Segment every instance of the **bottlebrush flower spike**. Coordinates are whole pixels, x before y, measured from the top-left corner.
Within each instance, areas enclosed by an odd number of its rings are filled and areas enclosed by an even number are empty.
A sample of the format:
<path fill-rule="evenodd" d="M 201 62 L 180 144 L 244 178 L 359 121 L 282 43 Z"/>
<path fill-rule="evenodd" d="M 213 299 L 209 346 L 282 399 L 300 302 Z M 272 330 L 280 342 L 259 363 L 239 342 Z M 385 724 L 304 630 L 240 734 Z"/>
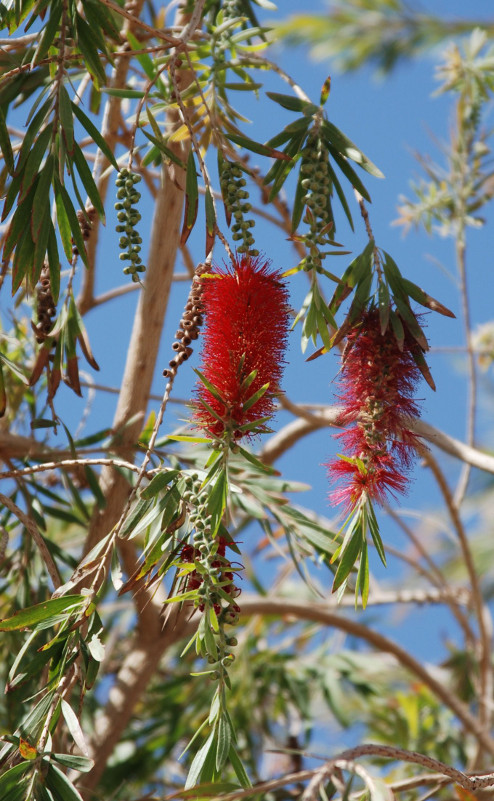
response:
<path fill-rule="evenodd" d="M 418 345 L 407 332 L 401 350 L 390 326 L 382 334 L 379 310 L 372 307 L 363 313 L 360 321 L 349 331 L 341 371 L 340 396 L 344 408 L 340 421 L 347 429 L 336 436 L 343 442 L 345 454 L 327 465 L 330 479 L 341 482 L 341 486 L 329 495 L 332 503 L 344 503 L 346 512 L 352 511 L 367 499 L 382 504 L 389 495 L 404 492 L 407 487 L 407 473 L 416 448 L 420 441 L 407 425 L 407 420 L 419 416 L 420 410 L 413 396 L 420 372 L 413 357 Z"/>
<path fill-rule="evenodd" d="M 281 281 L 279 273 L 269 269 L 268 263 L 244 253 L 233 260 L 231 265 L 216 269 L 212 276 L 203 277 L 204 287 L 202 298 L 205 316 L 204 339 L 201 374 L 205 380 L 197 384 L 194 420 L 212 439 L 230 436 L 235 440 L 267 431 L 265 420 L 273 415 L 275 395 L 278 391 L 283 369 L 289 322 L 288 291 Z"/>

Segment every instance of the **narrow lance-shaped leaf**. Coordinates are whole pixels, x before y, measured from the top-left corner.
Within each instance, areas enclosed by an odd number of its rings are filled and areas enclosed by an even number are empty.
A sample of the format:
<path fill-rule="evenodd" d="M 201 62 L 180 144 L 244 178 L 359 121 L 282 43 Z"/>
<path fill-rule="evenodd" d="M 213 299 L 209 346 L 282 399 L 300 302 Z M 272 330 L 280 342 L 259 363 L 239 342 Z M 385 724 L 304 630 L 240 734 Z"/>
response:
<path fill-rule="evenodd" d="M 342 584 L 346 580 L 353 569 L 363 547 L 363 540 L 365 536 L 363 529 L 363 523 L 360 508 L 356 513 L 351 525 L 349 539 L 341 554 L 336 574 L 334 579 L 332 591 L 335 592 Z"/>
<path fill-rule="evenodd" d="M 18 290 L 22 282 L 28 275 L 33 263 L 35 246 L 28 228 L 22 239 L 20 245 L 16 248 L 13 259 L 12 282 L 12 290 L 13 294 Z"/>
<path fill-rule="evenodd" d="M 208 501 L 208 508 L 211 518 L 211 537 L 215 536 L 219 526 L 226 506 L 228 485 L 227 478 L 227 474 L 225 469 L 221 469 L 218 473 L 214 485 L 209 494 Z"/>
<path fill-rule="evenodd" d="M 97 146 L 103 153 L 114 168 L 118 171 L 119 167 L 114 155 L 111 149 L 106 142 L 101 133 L 87 116 L 82 111 L 78 105 L 71 103 L 74 115 L 85 129 Z"/>
<path fill-rule="evenodd" d="M 91 29 L 82 17 L 77 12 L 76 20 L 77 44 L 84 58 L 86 65 L 92 76 L 98 89 L 106 83 L 106 74 L 101 62 Z"/>
<path fill-rule="evenodd" d="M 9 172 L 13 173 L 14 164 L 13 153 L 9 134 L 7 128 L 5 117 L 1 108 L 0 109 L 0 148 L 6 165 Z"/>
<path fill-rule="evenodd" d="M 60 598 L 50 599 L 46 601 L 21 610 L 16 613 L 11 617 L 0 621 L 0 631 L 8 631 L 21 630 L 42 623 L 47 623 L 53 620 L 57 620 L 60 615 L 74 611 L 85 603 L 87 603 L 87 597 L 80 595 L 68 595 Z"/>
<path fill-rule="evenodd" d="M 0 418 L 4 416 L 7 406 L 7 398 L 4 378 L 2 362 L 0 360 Z"/>
<path fill-rule="evenodd" d="M 52 137 L 52 132 L 51 125 L 47 125 L 40 133 L 30 152 L 22 175 L 21 190 L 19 194 L 19 199 L 23 200 L 33 183 L 37 175 L 41 163 L 46 153 L 47 149 Z"/>
<path fill-rule="evenodd" d="M 63 208 L 65 211 L 70 227 L 70 229 L 73 239 L 78 251 L 86 266 L 88 266 L 85 244 L 75 210 L 69 195 L 64 186 L 60 183 L 59 178 L 55 175 L 55 182 L 62 201 Z M 71 255 L 69 261 L 72 257 Z"/>
<path fill-rule="evenodd" d="M 267 96 L 272 100 L 288 110 L 301 112 L 305 112 L 309 116 L 318 112 L 319 111 L 318 107 L 310 102 L 294 96 L 271 92 L 266 92 Z"/>
<path fill-rule="evenodd" d="M 327 120 L 323 120 L 322 125 L 323 132 L 333 146 L 343 155 L 360 165 L 365 170 L 376 177 L 383 178 L 383 174 L 376 165 L 371 162 L 353 142 L 334 125 Z"/>
<path fill-rule="evenodd" d="M 450 310 L 415 284 L 404 277 L 402 280 L 403 286 L 410 297 L 418 303 L 431 310 L 450 318 L 455 318 L 455 314 Z"/>
<path fill-rule="evenodd" d="M 196 169 L 194 157 L 192 150 L 191 150 L 188 157 L 186 175 L 186 188 L 184 220 L 181 237 L 181 244 L 184 245 L 188 238 L 191 232 L 197 217 L 198 207 L 198 186 Z"/>
<path fill-rule="evenodd" d="M 92 204 L 96 209 L 100 218 L 103 223 L 105 222 L 105 211 L 100 195 L 89 168 L 85 157 L 81 149 L 77 143 L 73 144 L 73 158 L 78 172 L 88 196 Z"/>
<path fill-rule="evenodd" d="M 236 144 L 260 155 L 283 160 L 290 160 L 292 157 L 283 152 L 266 145 L 254 141 L 242 135 L 230 133 L 226 136 Z"/>
<path fill-rule="evenodd" d="M 50 210 L 50 188 L 54 172 L 54 158 L 52 154 L 49 154 L 43 167 L 39 175 L 34 196 L 31 214 L 31 231 L 34 242 L 39 235 L 40 230 L 46 221 L 47 213 L 51 223 Z"/>
<path fill-rule="evenodd" d="M 146 128 L 141 128 L 144 135 L 170 160 L 185 170 L 186 168 L 186 164 L 169 148 L 166 145 L 162 140 L 157 138 L 144 129 Z"/>
<path fill-rule="evenodd" d="M 206 231 L 206 241 L 205 254 L 207 258 L 214 245 L 216 225 L 216 215 L 212 195 L 209 187 L 206 187 L 205 198 Z"/>
<path fill-rule="evenodd" d="M 74 145 L 74 129 L 72 109 L 69 95 L 65 87 L 62 85 L 59 91 L 59 107 L 60 123 L 68 154 L 72 156 Z"/>

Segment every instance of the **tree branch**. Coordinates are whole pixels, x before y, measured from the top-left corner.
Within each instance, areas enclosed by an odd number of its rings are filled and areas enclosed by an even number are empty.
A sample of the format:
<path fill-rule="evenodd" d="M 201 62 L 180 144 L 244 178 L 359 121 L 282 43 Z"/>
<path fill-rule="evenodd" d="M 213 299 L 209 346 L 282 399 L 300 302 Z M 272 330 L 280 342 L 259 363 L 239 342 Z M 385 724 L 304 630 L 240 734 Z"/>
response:
<path fill-rule="evenodd" d="M 295 420 L 285 426 L 268 440 L 260 452 L 260 458 L 267 464 L 271 464 L 279 458 L 300 439 L 315 431 L 325 427 L 339 427 L 339 418 L 341 414 L 341 407 L 335 406 L 322 406 L 317 408 L 317 414 L 312 414 L 310 420 L 305 413 L 302 419 Z M 425 440 L 439 448 L 443 451 L 473 466 L 490 473 L 494 473 L 494 457 L 489 454 L 478 450 L 452 437 L 422 420 L 416 419 L 409 424 L 411 429 Z"/>

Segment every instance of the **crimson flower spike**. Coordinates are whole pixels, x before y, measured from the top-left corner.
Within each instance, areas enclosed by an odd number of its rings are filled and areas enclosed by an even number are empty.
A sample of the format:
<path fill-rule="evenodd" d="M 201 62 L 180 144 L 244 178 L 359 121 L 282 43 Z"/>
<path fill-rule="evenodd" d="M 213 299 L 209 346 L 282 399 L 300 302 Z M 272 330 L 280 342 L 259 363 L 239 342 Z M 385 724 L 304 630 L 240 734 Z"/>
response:
<path fill-rule="evenodd" d="M 201 380 L 196 387 L 194 422 L 212 439 L 229 439 L 234 441 L 268 431 L 266 423 L 272 416 L 282 374 L 289 326 L 288 292 L 281 280 L 279 272 L 271 270 L 268 262 L 248 254 L 240 254 L 229 264 L 202 278 L 204 288 L 202 296 L 205 318 L 201 372 L 197 371 Z"/>
<path fill-rule="evenodd" d="M 420 439 L 409 429 L 410 421 L 421 413 L 413 397 L 415 387 L 421 375 L 414 358 L 417 345 L 407 331 L 403 342 L 399 345 L 390 326 L 382 333 L 378 308 L 371 307 L 363 313 L 359 322 L 349 331 L 341 371 L 339 398 L 344 406 L 340 421 L 347 429 L 336 436 L 344 445 L 344 454 L 327 464 L 330 480 L 340 482 L 340 486 L 329 495 L 333 504 L 343 503 L 346 512 L 350 513 L 368 500 L 383 504 L 387 497 L 407 491 L 407 474 Z"/>

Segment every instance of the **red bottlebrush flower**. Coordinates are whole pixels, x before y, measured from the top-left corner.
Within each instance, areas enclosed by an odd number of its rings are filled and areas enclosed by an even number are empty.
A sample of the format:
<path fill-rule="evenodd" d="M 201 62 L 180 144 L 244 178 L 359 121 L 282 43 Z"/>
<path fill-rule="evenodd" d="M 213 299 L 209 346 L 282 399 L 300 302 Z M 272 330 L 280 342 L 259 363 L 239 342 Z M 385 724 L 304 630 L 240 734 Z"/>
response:
<path fill-rule="evenodd" d="M 284 365 L 283 359 L 289 327 L 288 293 L 278 273 L 270 270 L 268 264 L 247 254 L 241 254 L 227 267 L 216 269 L 213 277 L 203 277 L 204 288 L 202 298 L 205 316 L 204 339 L 201 371 L 205 378 L 216 390 L 218 397 L 201 381 L 196 388 L 197 401 L 193 420 L 211 437 L 218 438 L 229 435 L 235 440 L 268 430 L 263 423 L 248 429 L 256 420 L 272 416 L 275 396 L 278 391 Z M 252 403 L 252 397 L 259 392 L 260 396 Z M 265 385 L 269 385 L 263 395 L 261 391 Z"/>
<path fill-rule="evenodd" d="M 341 480 L 341 486 L 329 495 L 332 503 L 344 503 L 347 512 L 352 511 L 366 497 L 382 505 L 389 494 L 394 495 L 405 491 L 407 486 L 406 474 L 420 439 L 407 426 L 407 420 L 419 416 L 420 410 L 413 396 L 420 372 L 413 358 L 414 349 L 418 347 L 407 333 L 401 350 L 390 327 L 382 334 L 379 312 L 375 307 L 364 312 L 359 323 L 349 332 L 341 370 L 340 397 L 344 407 L 340 421 L 347 429 L 336 436 L 343 442 L 345 455 L 327 464 L 331 480 Z"/>

